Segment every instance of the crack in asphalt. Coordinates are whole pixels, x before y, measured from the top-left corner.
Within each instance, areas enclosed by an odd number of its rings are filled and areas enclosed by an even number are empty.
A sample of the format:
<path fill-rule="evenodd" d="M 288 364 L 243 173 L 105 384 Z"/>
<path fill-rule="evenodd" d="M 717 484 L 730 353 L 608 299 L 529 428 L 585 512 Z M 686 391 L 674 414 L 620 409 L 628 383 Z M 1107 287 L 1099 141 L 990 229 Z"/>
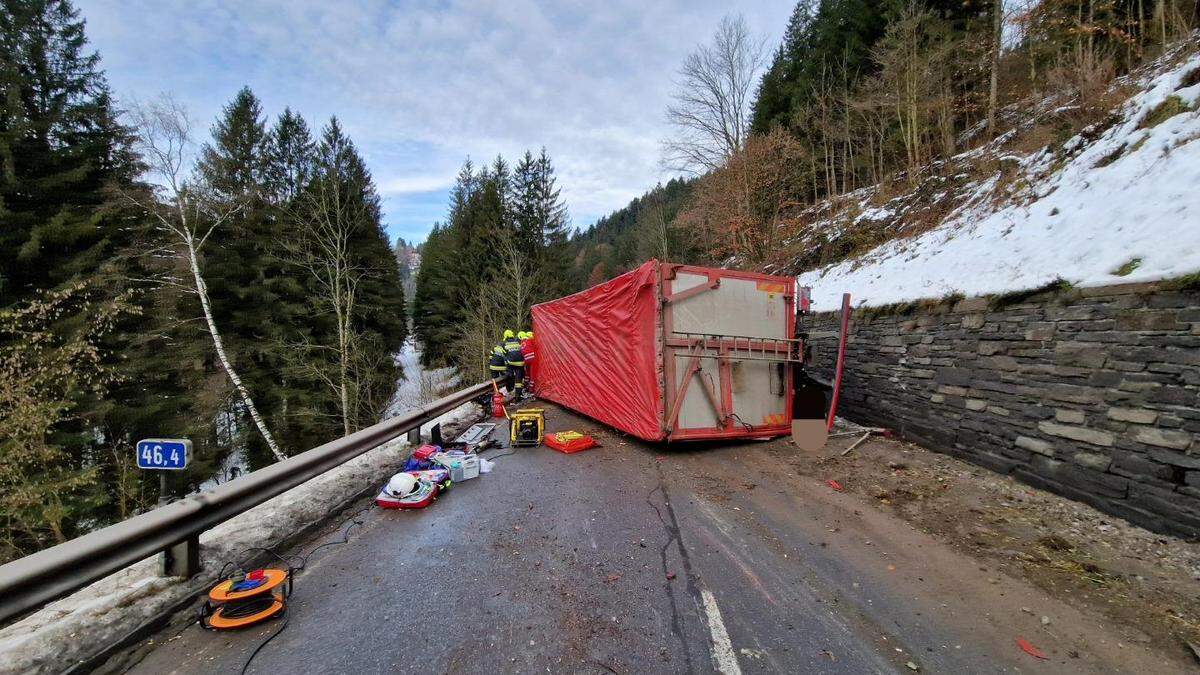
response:
<path fill-rule="evenodd" d="M 670 572 L 667 560 L 667 552 L 671 545 L 675 544 L 680 555 L 687 592 L 692 598 L 694 602 L 699 603 L 701 595 L 700 590 L 695 583 L 689 553 L 683 543 L 677 518 L 664 482 L 661 464 L 657 462 L 658 484 L 647 493 L 645 500 L 654 511 L 668 536 L 667 540 L 659 550 L 662 570 L 666 590 L 672 613 L 672 630 L 682 646 L 686 669 L 688 673 L 696 672 L 692 661 L 685 628 L 673 591 L 672 585 L 667 577 Z M 662 511 L 652 499 L 654 492 L 660 492 L 668 517 L 664 517 Z"/>

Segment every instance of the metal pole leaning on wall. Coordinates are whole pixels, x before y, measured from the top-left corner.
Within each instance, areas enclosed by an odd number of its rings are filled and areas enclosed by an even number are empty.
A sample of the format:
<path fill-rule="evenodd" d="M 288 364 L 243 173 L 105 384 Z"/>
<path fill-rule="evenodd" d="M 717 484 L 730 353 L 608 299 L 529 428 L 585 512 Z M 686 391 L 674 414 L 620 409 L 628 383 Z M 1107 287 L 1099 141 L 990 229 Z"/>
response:
<path fill-rule="evenodd" d="M 840 334 L 837 360 L 831 402 L 827 422 L 827 431 L 833 428 L 836 418 L 836 412 L 842 384 L 847 340 L 848 336 L 851 297 L 850 293 L 844 293 L 842 301 Z"/>
<path fill-rule="evenodd" d="M 186 576 L 199 571 L 198 539 L 201 533 L 413 429 L 419 429 L 424 422 L 468 402 L 491 389 L 490 383 L 481 383 L 448 395 L 434 402 L 225 483 L 208 492 L 190 496 L 110 526 L 0 566 L 0 623 L 83 587 L 110 574 L 159 553 L 168 551 L 168 570 Z"/>

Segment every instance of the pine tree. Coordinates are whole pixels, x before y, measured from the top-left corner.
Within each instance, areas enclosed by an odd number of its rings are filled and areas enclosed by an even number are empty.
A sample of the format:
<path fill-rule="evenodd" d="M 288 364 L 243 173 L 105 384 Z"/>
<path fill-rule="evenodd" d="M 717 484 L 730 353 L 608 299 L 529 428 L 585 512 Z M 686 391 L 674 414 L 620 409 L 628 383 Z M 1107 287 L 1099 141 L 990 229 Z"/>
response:
<path fill-rule="evenodd" d="M 518 330 L 528 325 L 530 304 L 561 295 L 573 289 L 567 212 L 548 152 L 543 149 L 537 156 L 527 151 L 512 169 L 501 156 L 480 172 L 467 159 L 451 192 L 450 207 L 445 224 L 435 227 L 421 249 L 422 261 L 416 276 L 413 310 L 414 332 L 421 345 L 425 365 L 454 364 L 465 372 L 476 372 L 483 356 L 478 348 L 488 331 L 496 333 L 488 339 L 498 339 L 504 329 Z"/>
<path fill-rule="evenodd" d="M 811 0 L 800 0 L 793 13 L 780 48 L 771 66 L 763 76 L 752 117 L 752 129 L 761 134 L 775 124 L 794 129 L 797 125 L 796 115 L 811 104 L 824 91 L 835 85 L 851 84 L 874 71 L 869 51 L 886 29 L 888 14 L 896 3 L 871 0 L 827 0 L 819 3 L 814 13 Z"/>
<path fill-rule="evenodd" d="M 293 266 L 285 265 L 276 273 L 259 281 L 270 288 L 278 305 L 274 313 L 278 323 L 272 337 L 275 342 L 271 347 L 276 357 L 271 362 L 271 367 L 282 370 L 277 376 L 280 390 L 273 426 L 286 447 L 310 447 L 329 438 L 336 428 L 329 420 L 328 393 L 324 383 L 304 374 L 304 369 L 294 368 L 297 345 L 310 344 L 322 323 L 313 313 L 311 279 Z M 272 240 L 263 249 L 270 263 L 275 265 L 283 254 L 282 246 L 293 239 L 298 228 L 295 218 L 297 200 L 312 178 L 316 160 L 316 146 L 307 123 L 300 114 L 286 107 L 267 133 L 263 145 L 262 186 L 268 214 Z"/>
<path fill-rule="evenodd" d="M 412 316 L 414 335 L 420 346 L 422 362 L 425 366 L 444 365 L 454 338 L 454 322 L 458 315 L 459 308 L 454 304 L 453 289 L 458 262 L 454 249 L 453 234 L 444 226 L 435 223 L 422 248 L 422 261 L 416 277 Z M 456 190 L 462 186 L 463 177 L 460 173 L 459 183 Z"/>
<path fill-rule="evenodd" d="M 528 149 L 514 167 L 512 184 L 513 198 L 513 224 L 518 245 L 525 250 L 534 250 L 541 245 L 542 239 L 541 223 L 538 216 L 539 190 L 538 161 Z"/>
<path fill-rule="evenodd" d="M 561 200 L 561 190 L 558 186 L 552 161 L 543 147 L 536 163 L 536 188 L 535 217 L 538 225 L 537 258 L 536 263 L 543 279 L 543 292 L 540 299 L 547 300 L 570 292 L 568 279 L 570 264 L 568 245 L 570 223 L 566 204 Z"/>
<path fill-rule="evenodd" d="M 45 505 L 47 519 L 33 518 L 30 511 L 6 523 L 5 539 L 25 551 L 78 533 L 81 523 L 103 523 L 120 514 L 123 491 L 110 481 L 118 465 L 133 458 L 133 439 L 186 429 L 188 399 L 175 396 L 187 383 L 186 346 L 171 341 L 187 333 L 172 325 L 177 318 L 162 310 L 178 301 L 177 293 L 144 283 L 152 273 L 139 254 L 160 244 L 141 214 L 113 196 L 115 191 L 137 191 L 136 177 L 143 168 L 132 150 L 132 131 L 119 123 L 97 54 L 88 52 L 83 22 L 70 2 L 63 0 L 0 2 L 0 313 L 6 317 L 6 333 L 0 336 L 0 351 L 4 351 L 8 399 L 0 407 L 0 436 L 16 444 L 0 449 L 0 468 L 20 464 L 20 498 Z M 46 356 L 38 372 L 25 368 L 35 351 Z M 78 361 L 72 346 L 86 346 L 88 362 Z M 6 483 L 0 491 L 15 496 L 17 488 Z M 34 333 L 44 336 L 35 345 L 27 342 Z M 5 505 L 1 518 L 15 517 Z M 40 409 L 37 419 L 21 414 Z"/>
<path fill-rule="evenodd" d="M 118 123 L 107 83 L 98 67 L 99 55 L 87 52 L 83 22 L 67 0 L 48 0 L 31 2 L 5 2 L 0 8 L 0 39 L 4 56 L 0 60 L 0 259 L 0 306 L 7 306 L 39 289 L 51 288 L 69 280 L 88 275 L 104 263 L 122 242 L 115 214 L 103 210 L 110 199 L 105 188 L 114 183 L 131 184 L 140 168 L 130 149 L 130 131 Z"/>
<path fill-rule="evenodd" d="M 222 115 L 212 127 L 212 140 L 203 146 L 197 165 L 197 175 L 210 195 L 233 216 L 211 235 L 202 262 L 216 324 L 220 326 L 229 358 L 269 428 L 279 428 L 286 423 L 281 414 L 287 394 L 282 375 L 282 363 L 288 344 L 296 339 L 297 306 L 281 297 L 295 295 L 298 290 L 291 284 L 291 273 L 274 254 L 274 248 L 287 234 L 265 200 L 268 137 L 261 103 L 249 88 L 243 87 L 223 110 Z M 248 450 L 253 466 L 271 462 L 263 436 L 253 430 L 248 410 L 237 409 L 238 429 L 243 432 L 238 444 Z"/>
<path fill-rule="evenodd" d="M 294 261 L 305 271 L 312 282 L 312 296 L 325 319 L 313 342 L 319 348 L 310 353 L 310 359 L 323 360 L 322 354 L 332 354 L 330 374 L 324 376 L 337 398 L 336 410 L 344 434 L 378 420 L 400 374 L 393 358 L 407 338 L 406 308 L 399 267 L 382 226 L 380 200 L 368 168 L 336 118 L 332 118 L 323 131 L 317 148 L 313 177 L 299 200 L 297 242 L 290 250 Z"/>
<path fill-rule="evenodd" d="M 264 182 L 264 161 L 267 136 L 261 103 L 248 87 L 243 87 L 225 107 L 222 116 L 214 125 L 212 131 L 213 141 L 202 148 L 198 170 L 213 191 L 220 196 L 230 200 L 247 197 L 260 191 Z"/>
<path fill-rule="evenodd" d="M 752 132 L 765 133 L 773 123 L 779 123 L 785 120 L 790 110 L 792 85 L 797 77 L 797 72 L 807 36 L 813 21 L 812 0 L 800 0 L 793 10 L 781 43 L 774 56 L 771 64 L 763 75 L 757 94 L 752 117 Z"/>
<path fill-rule="evenodd" d="M 264 184 L 268 200 L 275 205 L 285 205 L 295 199 L 309 180 L 314 169 L 315 145 L 305 119 L 286 107 L 271 129 L 265 141 Z"/>

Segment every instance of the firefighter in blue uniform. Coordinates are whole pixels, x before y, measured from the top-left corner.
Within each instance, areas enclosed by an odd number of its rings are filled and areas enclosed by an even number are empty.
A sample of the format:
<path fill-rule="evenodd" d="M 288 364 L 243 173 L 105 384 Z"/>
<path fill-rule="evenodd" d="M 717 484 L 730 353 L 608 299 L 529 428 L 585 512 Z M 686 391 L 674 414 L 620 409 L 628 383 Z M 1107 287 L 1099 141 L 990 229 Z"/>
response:
<path fill-rule="evenodd" d="M 505 351 L 509 391 L 514 394 L 514 400 L 520 400 L 524 398 L 525 363 L 520 341 L 512 330 L 505 330 L 503 347 Z"/>
<path fill-rule="evenodd" d="M 507 352 L 501 343 L 497 343 L 492 348 L 489 354 L 488 361 L 488 368 L 492 380 L 503 380 L 507 373 Z M 497 382 L 498 386 L 503 382 Z"/>
<path fill-rule="evenodd" d="M 494 345 L 487 355 L 487 365 L 490 376 L 495 383 L 497 388 L 504 386 L 508 370 L 507 359 L 507 354 L 502 342 Z M 478 401 L 486 415 L 491 409 L 491 392 L 480 395 Z"/>

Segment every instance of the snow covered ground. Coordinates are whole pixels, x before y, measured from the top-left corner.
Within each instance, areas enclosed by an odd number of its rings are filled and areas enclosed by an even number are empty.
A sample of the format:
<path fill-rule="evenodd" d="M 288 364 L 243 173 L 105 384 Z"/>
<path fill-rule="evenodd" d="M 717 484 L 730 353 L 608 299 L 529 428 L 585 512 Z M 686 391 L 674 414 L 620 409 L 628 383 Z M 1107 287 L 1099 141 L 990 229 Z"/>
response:
<path fill-rule="evenodd" d="M 399 438 L 303 484 L 201 535 L 203 573 L 193 580 L 158 577 L 158 557 L 142 561 L 47 606 L 24 619 L 0 630 L 0 673 L 58 673 L 91 656 L 212 583 L 223 562 L 242 559 L 242 552 L 252 546 L 275 546 L 301 530 L 328 517 L 331 509 L 346 502 L 364 489 L 379 486 L 402 466 L 409 453 L 406 442 Z M 413 348 L 407 345 L 404 352 L 406 379 L 399 383 L 397 401 L 389 408 L 388 417 L 410 407 L 408 396 L 420 396 L 425 382 L 438 382 L 451 387 L 456 381 L 448 372 L 424 373 Z M 422 426 L 424 432 L 435 424 L 467 420 L 477 415 L 479 409 L 470 402 Z"/>
<path fill-rule="evenodd" d="M 915 237 L 895 239 L 857 258 L 800 274 L 800 284 L 813 287 L 814 308 L 823 311 L 837 308 L 843 291 L 851 293 L 855 306 L 874 306 L 958 294 L 976 296 L 1039 288 L 1060 279 L 1081 287 L 1172 278 L 1200 271 L 1200 84 L 1184 84 L 1198 81 L 1200 54 L 1134 84 L 1138 92 L 1119 109 L 1119 121 L 1090 142 L 1082 134 L 1064 144 L 1066 163 L 1056 167 L 1056 154 L 1046 151 L 1016 158 L 1030 188 L 996 206 L 994 177 L 977 183 L 970 198 L 938 226 Z M 1173 95 L 1189 108 L 1149 128 L 1143 128 L 1147 116 Z"/>
<path fill-rule="evenodd" d="M 453 368 L 440 368 L 425 370 L 420 364 L 420 352 L 416 348 L 414 343 L 410 338 L 403 346 L 396 358 L 403 369 L 405 375 L 398 384 L 397 390 L 384 415 L 385 419 L 396 415 L 403 411 L 415 408 L 433 401 L 459 384 L 460 379 Z"/>

